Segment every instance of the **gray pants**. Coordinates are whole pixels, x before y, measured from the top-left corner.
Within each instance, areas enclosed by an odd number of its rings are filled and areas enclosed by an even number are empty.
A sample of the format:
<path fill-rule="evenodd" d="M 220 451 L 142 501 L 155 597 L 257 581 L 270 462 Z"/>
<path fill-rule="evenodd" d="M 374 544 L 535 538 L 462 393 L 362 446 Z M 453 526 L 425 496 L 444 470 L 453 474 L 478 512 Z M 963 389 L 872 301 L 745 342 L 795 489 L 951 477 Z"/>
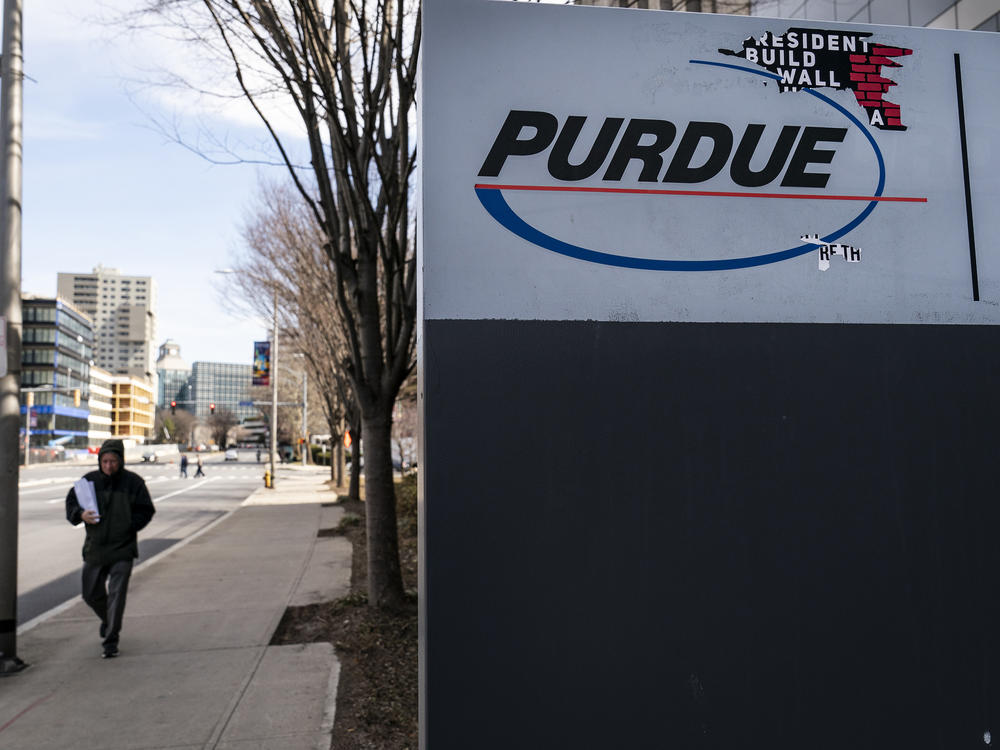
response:
<path fill-rule="evenodd" d="M 103 566 L 95 565 L 84 562 L 82 574 L 82 597 L 100 619 L 102 624 L 101 631 L 104 646 L 117 645 L 122 624 L 126 601 L 128 585 L 134 561 L 130 559 Z"/>

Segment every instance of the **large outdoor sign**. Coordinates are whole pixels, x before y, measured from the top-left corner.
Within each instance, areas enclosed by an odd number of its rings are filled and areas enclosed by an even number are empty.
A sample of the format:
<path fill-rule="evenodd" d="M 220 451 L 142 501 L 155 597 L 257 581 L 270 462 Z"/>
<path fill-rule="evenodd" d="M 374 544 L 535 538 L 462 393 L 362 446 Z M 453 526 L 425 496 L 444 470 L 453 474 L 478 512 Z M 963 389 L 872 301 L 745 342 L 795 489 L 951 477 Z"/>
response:
<path fill-rule="evenodd" d="M 436 247 L 427 270 L 427 314 L 432 317 L 625 320 L 996 323 L 1000 311 L 1000 256 L 992 239 L 1000 234 L 1000 217 L 990 208 L 998 199 L 1000 39 L 994 34 L 689 14 L 643 13 L 620 9 L 539 7 L 475 2 L 449 7 L 448 29 L 427 50 L 424 76 L 462 105 L 436 107 L 432 90 L 423 113 L 426 244 Z"/>
<path fill-rule="evenodd" d="M 1000 547 L 984 543 L 984 531 L 1000 526 L 993 437 L 1000 422 L 995 373 L 1000 369 L 1000 34 L 481 0 L 425 0 L 422 43 L 418 366 L 421 387 L 421 746 L 435 750 L 533 748 L 949 748 L 991 743 L 1000 705 L 983 675 L 1000 673 L 997 596 Z"/>

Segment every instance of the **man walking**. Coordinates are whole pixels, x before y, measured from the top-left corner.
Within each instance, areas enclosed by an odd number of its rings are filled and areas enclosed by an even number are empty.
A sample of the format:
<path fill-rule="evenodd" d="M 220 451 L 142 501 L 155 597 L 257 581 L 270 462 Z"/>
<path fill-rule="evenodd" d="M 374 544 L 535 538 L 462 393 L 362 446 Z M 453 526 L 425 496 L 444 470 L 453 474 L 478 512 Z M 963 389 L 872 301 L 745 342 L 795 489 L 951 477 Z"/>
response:
<path fill-rule="evenodd" d="M 204 477 L 205 475 L 203 471 L 202 459 L 200 455 L 197 458 L 197 469 L 195 474 L 195 478 L 200 477 Z"/>
<path fill-rule="evenodd" d="M 186 455 L 182 453 L 180 459 L 180 478 L 187 478 L 188 459 Z"/>
<path fill-rule="evenodd" d="M 156 511 L 144 481 L 140 476 L 124 468 L 124 446 L 121 440 L 111 439 L 104 442 L 99 451 L 99 470 L 90 472 L 82 478 L 92 486 L 96 510 L 82 508 L 75 487 L 69 491 L 65 503 L 67 520 L 75 526 L 84 521 L 86 534 L 83 550 L 82 597 L 100 619 L 100 635 L 103 640 L 103 658 L 117 657 L 128 586 L 134 559 L 138 557 L 137 532 L 148 524 Z"/>

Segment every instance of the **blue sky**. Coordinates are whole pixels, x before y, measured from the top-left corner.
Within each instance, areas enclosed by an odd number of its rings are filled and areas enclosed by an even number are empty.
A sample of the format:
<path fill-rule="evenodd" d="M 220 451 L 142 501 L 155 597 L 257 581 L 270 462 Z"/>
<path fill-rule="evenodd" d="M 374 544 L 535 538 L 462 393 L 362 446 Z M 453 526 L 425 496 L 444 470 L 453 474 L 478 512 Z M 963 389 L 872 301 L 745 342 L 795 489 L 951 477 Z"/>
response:
<path fill-rule="evenodd" d="M 212 109 L 184 93 L 141 85 L 158 77 L 153 69 L 194 63 L 189 54 L 164 39 L 150 35 L 127 36 L 94 20 L 109 3 L 98 0 L 48 0 L 25 2 L 24 35 L 25 66 L 22 261 L 22 292 L 54 296 L 57 272 L 88 272 L 98 263 L 118 269 L 125 275 L 152 275 L 159 286 L 157 346 L 169 337 L 179 342 L 185 361 L 251 362 L 253 340 L 266 337 L 267 322 L 242 314 L 239 303 L 226 302 L 218 287 L 225 278 L 212 271 L 230 266 L 242 249 L 239 228 L 256 193 L 260 177 L 283 178 L 281 168 L 246 165 L 217 166 L 173 142 L 154 126 L 154 118 L 176 123 L 192 132 L 201 125 L 219 137 L 257 139 L 261 134 L 245 111 Z"/>

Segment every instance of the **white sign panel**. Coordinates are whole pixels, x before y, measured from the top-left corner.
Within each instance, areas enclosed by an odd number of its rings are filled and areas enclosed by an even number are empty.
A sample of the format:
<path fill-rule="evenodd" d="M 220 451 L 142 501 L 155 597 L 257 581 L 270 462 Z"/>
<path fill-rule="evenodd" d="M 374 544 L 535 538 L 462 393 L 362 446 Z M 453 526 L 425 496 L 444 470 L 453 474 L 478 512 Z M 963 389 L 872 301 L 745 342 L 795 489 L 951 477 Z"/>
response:
<path fill-rule="evenodd" d="M 421 127 L 423 307 L 424 318 L 493 319 L 910 323 L 1000 323 L 1000 211 L 1000 129 L 1000 34 L 621 9 L 494 2 L 453 3 L 436 13 L 430 1 L 424 30 Z"/>

